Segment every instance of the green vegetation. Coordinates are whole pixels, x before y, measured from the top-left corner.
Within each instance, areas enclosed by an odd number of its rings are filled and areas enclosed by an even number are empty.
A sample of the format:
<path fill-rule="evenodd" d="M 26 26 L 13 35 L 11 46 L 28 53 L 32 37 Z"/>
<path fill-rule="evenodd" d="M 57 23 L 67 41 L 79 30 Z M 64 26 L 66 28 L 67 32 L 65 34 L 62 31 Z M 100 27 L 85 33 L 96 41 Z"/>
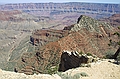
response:
<path fill-rule="evenodd" d="M 60 72 L 56 73 L 63 79 L 73 79 L 73 77 L 72 76 L 68 74 L 64 74 Z"/>
<path fill-rule="evenodd" d="M 107 52 L 106 53 L 106 54 L 104 58 L 109 59 L 111 59 L 113 57 L 114 53 L 113 51 L 109 51 Z M 115 62 L 113 63 L 119 64 L 118 60 L 119 62 L 120 60 L 120 52 L 117 57 Z"/>
<path fill-rule="evenodd" d="M 86 54 L 88 56 L 94 56 L 89 52 L 87 53 Z M 86 53 L 82 52 L 84 51 L 82 51 L 78 53 L 81 55 Z"/>
<path fill-rule="evenodd" d="M 80 72 L 82 73 L 77 73 L 79 74 L 83 77 L 87 77 L 89 75 L 84 72 Z"/>
<path fill-rule="evenodd" d="M 92 54 L 88 52 L 87 55 L 88 56 L 94 56 Z"/>
<path fill-rule="evenodd" d="M 64 74 L 60 72 L 56 73 L 63 79 L 79 79 L 81 77 L 87 77 L 89 75 L 84 72 L 74 74 L 76 75 L 70 76 L 72 75 L 67 73 L 65 74 Z"/>
<path fill-rule="evenodd" d="M 82 51 L 78 53 L 81 55 L 84 54 Z"/>
<path fill-rule="evenodd" d="M 107 53 L 106 51 L 104 58 L 106 59 L 110 59 L 114 54 L 114 52 L 112 51 L 108 51 Z"/>
<path fill-rule="evenodd" d="M 111 59 L 114 54 L 114 51 L 110 51 L 106 52 L 106 53 L 104 57 L 106 59 Z M 120 52 L 117 57 L 117 60 L 120 61 Z"/>
<path fill-rule="evenodd" d="M 117 28 L 120 29 L 120 26 Z"/>
<path fill-rule="evenodd" d="M 58 72 L 58 67 L 60 66 L 56 66 L 49 68 L 47 71 L 47 73 L 52 75 L 53 74 L 54 74 Z"/>
<path fill-rule="evenodd" d="M 116 36 L 120 37 L 120 33 L 119 32 L 115 32 L 114 35 L 118 35 Z"/>

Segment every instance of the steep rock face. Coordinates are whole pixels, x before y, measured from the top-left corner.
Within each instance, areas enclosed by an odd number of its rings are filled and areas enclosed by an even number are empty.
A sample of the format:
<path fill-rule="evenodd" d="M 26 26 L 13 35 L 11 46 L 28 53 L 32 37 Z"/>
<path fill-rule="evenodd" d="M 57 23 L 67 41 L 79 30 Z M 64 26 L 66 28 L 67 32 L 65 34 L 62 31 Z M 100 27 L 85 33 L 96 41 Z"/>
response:
<path fill-rule="evenodd" d="M 80 56 L 78 52 L 77 52 L 63 51 L 61 57 L 61 61 L 60 62 L 58 71 L 66 71 L 66 70 L 78 67 L 83 63 L 87 63 L 88 59 L 88 58 L 84 56 Z"/>
<path fill-rule="evenodd" d="M 114 40 L 118 40 L 119 39 L 112 34 L 116 31 L 118 31 L 107 23 L 102 23 L 89 17 L 82 15 L 78 20 L 77 24 L 65 28 L 64 31 L 68 31 L 70 32 L 66 34 L 66 32 L 56 31 L 58 33 L 54 34 L 51 33 L 55 32 L 55 30 L 51 32 L 50 31 L 45 32 L 45 35 L 38 31 L 37 30 L 33 35 L 35 34 L 37 38 L 37 36 L 40 36 L 42 38 L 41 36 L 45 36 L 45 40 L 47 38 L 48 40 L 49 35 L 52 36 L 54 37 L 52 38 L 57 38 L 55 41 L 51 42 L 49 42 L 40 47 L 39 48 L 39 43 L 35 54 L 32 55 L 32 57 L 28 57 L 28 56 L 24 58 L 19 60 L 20 61 L 23 63 L 18 63 L 18 65 L 22 65 L 23 66 L 18 68 L 18 72 L 26 72 L 21 70 L 23 67 L 24 71 L 27 65 L 28 66 L 34 67 L 35 70 L 32 70 L 32 72 L 36 72 L 34 71 L 36 70 L 42 73 L 48 73 L 48 71 L 50 68 L 59 64 L 61 55 L 63 50 L 76 51 L 81 52 L 94 54 L 98 56 L 98 57 L 102 57 L 104 56 L 106 52 L 111 51 L 115 51 L 115 48 L 108 46 L 109 42 L 110 39 Z M 62 33 L 63 37 L 59 38 L 58 39 L 56 35 L 56 34 L 61 36 Z M 36 64 L 34 63 L 31 64 L 31 61 L 36 62 Z M 39 39 L 39 42 L 41 42 L 43 41 Z M 34 44 L 34 41 L 30 41 L 33 42 Z M 33 39 L 35 38 L 33 36 Z M 65 36 L 64 35 L 65 33 Z"/>

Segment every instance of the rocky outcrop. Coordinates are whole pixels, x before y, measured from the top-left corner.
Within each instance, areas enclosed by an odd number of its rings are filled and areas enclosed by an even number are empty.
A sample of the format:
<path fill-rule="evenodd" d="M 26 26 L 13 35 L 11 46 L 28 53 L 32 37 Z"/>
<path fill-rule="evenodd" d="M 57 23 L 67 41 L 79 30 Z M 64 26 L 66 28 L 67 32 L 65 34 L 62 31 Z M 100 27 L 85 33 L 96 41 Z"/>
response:
<path fill-rule="evenodd" d="M 84 63 L 84 67 L 86 65 L 87 67 L 89 63 L 91 63 L 96 62 L 100 59 L 95 56 L 93 57 L 94 56 L 89 56 L 85 54 L 81 54 L 76 51 L 74 52 L 75 51 L 70 52 L 72 51 L 63 51 L 61 57 L 61 61 L 60 62 L 58 71 L 62 71 L 63 72 L 69 69 L 76 68 L 82 66 Z"/>
<path fill-rule="evenodd" d="M 113 30 L 113 27 L 109 24 L 104 22 L 100 22 L 90 17 L 83 15 L 82 15 L 78 18 L 77 25 L 76 23 L 72 29 L 71 27 L 71 31 L 77 31 L 81 30 L 81 27 L 83 29 L 84 28 L 91 32 L 96 32 L 101 33 L 104 32 L 102 33 L 107 34 L 106 31 L 107 29 L 112 30 Z"/>
<path fill-rule="evenodd" d="M 87 63 L 88 59 L 87 57 L 83 56 L 78 56 L 80 55 L 76 52 L 64 51 L 61 56 L 61 61 L 60 62 L 58 71 L 66 71 L 66 70 L 78 67 L 82 64 L 80 63 Z"/>

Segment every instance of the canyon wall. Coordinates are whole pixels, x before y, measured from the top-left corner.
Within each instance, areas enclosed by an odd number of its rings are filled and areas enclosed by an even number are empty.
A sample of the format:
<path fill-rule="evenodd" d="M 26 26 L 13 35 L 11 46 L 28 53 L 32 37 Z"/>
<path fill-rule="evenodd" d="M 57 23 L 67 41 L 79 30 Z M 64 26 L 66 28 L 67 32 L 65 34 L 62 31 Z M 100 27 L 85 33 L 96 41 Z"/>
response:
<path fill-rule="evenodd" d="M 75 2 L 71 2 L 69 3 L 22 3 L 10 4 L 0 5 L 0 10 L 22 10 L 24 12 L 31 13 L 29 14 L 34 14 L 40 16 L 48 16 L 61 14 L 68 13 L 73 13 L 88 14 L 96 14 L 100 16 L 97 16 L 98 19 L 99 17 L 100 19 L 101 15 L 105 15 L 108 16 L 112 14 L 120 13 L 120 5 L 118 4 L 107 4 L 93 3 L 89 3 Z"/>

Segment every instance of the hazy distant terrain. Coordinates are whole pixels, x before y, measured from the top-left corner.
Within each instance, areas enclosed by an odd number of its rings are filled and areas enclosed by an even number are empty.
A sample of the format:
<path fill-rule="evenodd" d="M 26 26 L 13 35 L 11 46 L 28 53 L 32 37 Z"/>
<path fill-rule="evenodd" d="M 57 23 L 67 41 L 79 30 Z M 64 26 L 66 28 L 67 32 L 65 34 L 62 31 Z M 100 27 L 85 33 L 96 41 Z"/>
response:
<path fill-rule="evenodd" d="M 93 15 L 93 13 L 95 18 L 100 18 L 104 16 L 106 16 L 106 17 L 111 15 L 113 14 L 120 13 L 120 5 L 118 4 L 107 4 L 93 3 L 89 3 L 75 2 L 72 2 L 68 3 L 26 3 L 10 4 L 0 5 L 0 10 L 20 10 L 27 13 L 33 14 L 39 16 L 51 16 L 68 13 L 74 13 L 85 14 L 89 15 L 87 14 Z"/>

